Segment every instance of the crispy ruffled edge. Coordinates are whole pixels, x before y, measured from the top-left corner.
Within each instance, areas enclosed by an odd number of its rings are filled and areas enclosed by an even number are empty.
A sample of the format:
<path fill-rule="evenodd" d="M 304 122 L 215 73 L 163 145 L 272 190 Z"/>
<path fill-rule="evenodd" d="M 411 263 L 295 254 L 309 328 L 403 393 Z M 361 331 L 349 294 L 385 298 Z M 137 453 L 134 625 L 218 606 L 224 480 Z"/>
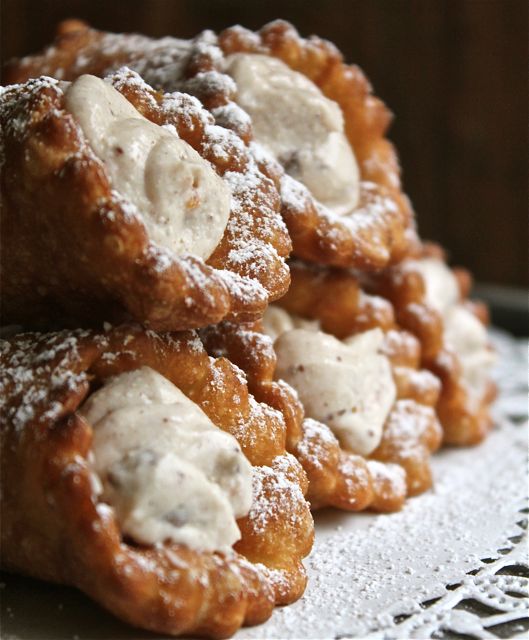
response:
<path fill-rule="evenodd" d="M 400 171 L 396 150 L 385 137 L 392 116 L 382 101 L 373 95 L 372 88 L 359 66 L 345 64 L 341 54 L 333 44 L 316 36 L 303 39 L 292 25 L 282 20 L 276 20 L 253 32 L 238 26 L 228 28 L 219 34 L 219 44 L 226 55 L 242 52 L 258 53 L 277 57 L 294 70 L 304 74 L 320 88 L 324 95 L 338 104 L 344 115 L 346 133 L 359 163 L 361 179 L 361 196 L 359 206 L 350 216 L 334 216 L 318 204 L 303 186 L 286 176 L 281 183 L 282 212 L 292 237 L 295 256 L 309 261 L 333 266 L 377 269 L 400 260 L 417 241 L 413 211 L 410 202 L 401 190 Z M 267 163 L 262 161 L 263 170 L 267 171 Z"/>
<path fill-rule="evenodd" d="M 3 561 L 7 567 L 44 579 L 75 585 L 128 623 L 156 631 L 174 634 L 195 633 L 221 638 L 232 634 L 243 624 L 256 624 L 268 619 L 275 604 L 286 604 L 300 597 L 307 581 L 301 558 L 311 550 L 314 526 L 305 499 L 306 477 L 295 459 L 284 452 L 285 426 L 281 414 L 250 397 L 242 372 L 226 360 L 208 357 L 196 333 L 158 335 L 135 326 L 127 326 L 100 333 L 83 331 L 19 335 L 1 343 L 2 430 L 3 544 L 16 535 L 16 543 L 4 546 Z M 151 548 L 133 547 L 122 540 L 112 510 L 96 502 L 88 459 L 93 430 L 76 411 L 88 393 L 91 381 L 140 366 L 151 366 L 174 382 L 213 419 L 219 427 L 232 432 L 254 466 L 254 504 L 248 517 L 238 520 L 243 537 L 232 554 L 198 552 L 179 545 Z"/>
<path fill-rule="evenodd" d="M 425 283 L 421 274 L 413 265 L 413 261 L 425 257 L 434 257 L 446 263 L 446 255 L 441 246 L 434 243 L 423 243 L 403 262 L 379 274 L 362 274 L 361 279 L 367 289 L 390 300 L 394 307 L 398 324 L 418 337 L 422 350 L 422 365 L 436 375 L 441 381 L 441 393 L 436 407 L 443 429 L 443 440 L 445 444 L 464 446 L 477 444 L 485 438 L 494 425 L 491 410 L 491 406 L 497 394 L 497 387 L 491 378 L 486 389 L 477 406 L 472 406 L 469 390 L 463 380 L 461 363 L 458 355 L 445 344 L 443 334 L 443 320 L 438 312 L 427 303 Z M 459 285 L 461 301 L 470 312 L 485 326 L 490 322 L 486 304 L 468 299 L 472 286 L 472 276 L 466 269 L 458 268 L 451 269 Z"/>
<path fill-rule="evenodd" d="M 424 366 L 433 372 L 443 383 L 437 409 L 444 431 L 444 440 L 446 444 L 463 446 L 478 444 L 487 436 L 494 424 L 491 412 L 491 406 L 497 395 L 497 387 L 491 377 L 479 403 L 474 408 L 470 399 L 471 393 L 463 380 L 461 363 L 457 353 L 447 347 L 441 335 L 441 340 L 438 349 L 427 349 L 424 358 Z M 415 302 L 426 307 L 429 313 L 436 313 L 428 304 L 425 298 L 425 285 L 421 274 L 414 270 L 408 261 L 404 261 L 395 275 L 391 274 L 390 292 L 396 298 L 395 306 L 401 308 L 404 319 L 416 315 L 409 300 L 420 291 L 421 299 Z M 486 327 L 490 321 L 488 307 L 484 302 L 469 299 L 473 283 L 472 275 L 467 269 L 456 267 L 451 269 L 458 283 L 461 303 Z M 411 258 L 434 257 L 447 263 L 446 253 L 440 245 L 428 241 L 418 248 Z M 419 339 L 427 345 L 423 318 L 413 318 Z M 415 282 L 418 277 L 421 281 L 422 287 Z"/>
<path fill-rule="evenodd" d="M 445 347 L 443 335 L 443 321 L 438 311 L 430 306 L 426 299 L 424 280 L 418 270 L 413 268 L 413 260 L 430 255 L 445 260 L 444 251 L 437 245 L 428 243 L 417 248 L 410 258 L 390 268 L 377 273 L 357 273 L 336 269 L 320 269 L 298 262 L 290 263 L 292 283 L 286 295 L 278 303 L 292 313 L 319 319 L 324 330 L 341 338 L 374 325 L 386 329 L 394 327 L 402 329 L 416 337 L 420 344 L 420 367 L 432 372 L 441 382 L 439 398 L 435 406 L 443 429 L 444 444 L 467 445 L 479 443 L 492 428 L 491 404 L 496 395 L 496 386 L 491 380 L 481 401 L 475 409 L 470 408 L 469 392 L 462 380 L 461 365 L 457 354 Z M 458 268 L 453 270 L 461 291 L 461 297 L 467 307 L 484 325 L 488 324 L 488 310 L 484 304 L 468 300 L 472 282 L 471 275 L 465 269 Z"/>
<path fill-rule="evenodd" d="M 248 144 L 252 138 L 250 118 L 236 105 L 236 87 L 232 79 L 223 72 L 222 50 L 225 54 L 246 51 L 276 56 L 317 84 L 326 96 L 338 103 L 344 114 L 347 134 L 358 158 L 362 178 L 360 203 L 352 216 L 335 216 L 318 204 L 304 187 L 284 174 L 283 170 L 256 145 L 251 145 L 260 169 L 274 181 L 281 192 L 282 210 L 297 256 L 314 262 L 336 266 L 375 269 L 400 260 L 417 241 L 412 208 L 400 185 L 400 169 L 394 148 L 384 136 L 391 120 L 390 112 L 372 92 L 372 88 L 359 67 L 343 64 L 341 55 L 332 44 L 314 36 L 304 40 L 290 23 L 278 20 L 266 25 L 257 34 L 237 26 L 225 30 L 217 37 L 207 30 L 189 42 L 191 50 L 182 55 L 182 77 L 170 78 L 170 90 L 177 88 L 198 97 L 212 113 L 219 124 L 233 130 Z M 100 74 L 124 64 L 139 64 L 143 69 L 148 51 L 142 52 L 141 36 L 130 34 L 107 34 L 90 29 L 86 24 L 76 20 L 60 23 L 55 42 L 41 54 L 14 61 L 8 67 L 6 75 L 12 81 L 19 81 L 37 73 L 59 74 L 68 80 L 72 73 L 93 72 Z M 106 36 L 113 37 L 112 44 L 107 53 L 103 43 Z M 155 75 L 158 82 L 167 89 L 166 79 Z M 79 62 L 79 51 L 85 54 Z"/>
<path fill-rule="evenodd" d="M 217 172 L 226 180 L 232 193 L 232 210 L 224 236 L 207 263 L 190 256 L 171 260 L 164 252 L 154 251 L 139 264 L 136 258 L 136 271 L 140 271 L 142 294 L 128 304 L 133 317 L 158 330 L 195 328 L 219 321 L 224 318 L 248 321 L 260 317 L 269 302 L 281 296 L 288 289 L 289 273 L 285 261 L 291 250 L 291 242 L 279 212 L 280 202 L 276 187 L 271 180 L 260 171 L 244 143 L 248 139 L 249 131 L 236 132 L 215 123 L 215 119 L 192 97 L 176 93 L 164 94 L 154 91 L 131 71 L 114 75 L 114 84 L 146 117 L 158 123 L 174 125 L 181 137 L 212 163 Z M 55 72 L 62 65 L 72 65 L 82 47 L 94 47 L 106 35 L 76 21 L 70 21 L 59 27 L 59 35 L 54 45 L 41 56 L 29 57 L 13 64 L 6 74 L 13 80 L 35 75 L 39 67 Z M 84 71 L 102 75 L 108 68 L 115 68 L 110 59 L 94 59 L 90 65 L 88 55 Z M 174 302 L 173 283 L 178 290 L 178 299 Z M 68 72 L 58 74 L 69 79 Z M 118 53 L 114 52 L 115 61 L 120 59 Z"/>
<path fill-rule="evenodd" d="M 278 192 L 273 182 L 260 171 L 245 145 L 244 134 L 216 124 L 217 120 L 194 98 L 181 92 L 159 93 L 143 82 L 137 73 L 126 69 L 110 75 L 108 79 L 144 116 L 160 125 L 173 125 L 181 138 L 189 144 L 205 159 L 211 163 L 217 172 L 229 185 L 232 196 L 232 209 L 226 230 L 220 243 L 205 264 L 222 275 L 232 299 L 232 308 L 227 318 L 244 321 L 261 316 L 268 303 L 282 296 L 288 288 L 290 281 L 288 268 L 284 260 L 291 252 L 291 242 L 279 212 L 280 204 Z M 149 99 L 149 94 L 157 102 L 158 110 Z"/>
<path fill-rule="evenodd" d="M 287 429 L 287 450 L 295 455 L 301 463 L 309 480 L 308 498 L 313 509 L 329 506 L 351 511 L 369 509 L 382 512 L 394 511 L 401 508 L 406 496 L 422 493 L 432 485 L 430 455 L 440 446 L 441 432 L 432 406 L 438 398 L 439 388 L 437 380 L 429 373 L 416 371 L 419 355 L 417 342 L 411 335 L 391 330 L 386 341 L 387 354 L 393 366 L 398 398 L 386 422 L 381 443 L 368 459 L 343 450 L 329 427 L 321 422 L 305 418 L 303 407 L 295 391 L 283 381 L 274 379 L 277 360 L 272 340 L 262 332 L 260 323 L 244 326 L 224 323 L 200 331 L 209 353 L 227 356 L 247 373 L 249 387 L 255 396 L 284 413 Z M 414 431 L 399 432 L 400 420 L 413 421 Z M 376 318 L 369 328 L 376 326 Z"/>

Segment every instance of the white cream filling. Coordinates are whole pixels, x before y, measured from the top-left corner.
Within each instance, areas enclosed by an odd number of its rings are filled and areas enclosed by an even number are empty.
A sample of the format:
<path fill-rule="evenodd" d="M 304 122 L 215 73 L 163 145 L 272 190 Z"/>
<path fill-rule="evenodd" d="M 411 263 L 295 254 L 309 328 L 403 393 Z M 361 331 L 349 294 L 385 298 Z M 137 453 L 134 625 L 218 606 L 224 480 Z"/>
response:
<path fill-rule="evenodd" d="M 168 380 L 150 368 L 143 368 L 111 378 L 83 404 L 81 412 L 93 428 L 93 467 L 102 484 L 102 500 L 112 506 L 123 532 L 138 543 L 153 544 L 168 540 L 201 550 L 221 550 L 232 546 L 241 536 L 235 519 L 248 514 L 252 501 L 252 468 L 234 437 L 216 427 L 201 409 Z"/>
<path fill-rule="evenodd" d="M 210 163 L 205 160 L 188 144 L 179 138 L 174 128 L 161 127 L 147 120 L 111 85 L 91 75 L 82 75 L 65 90 L 65 105 L 81 127 L 93 151 L 104 164 L 115 190 L 137 207 L 151 240 L 179 255 L 190 253 L 204 259 L 208 259 L 222 238 L 229 218 L 231 194 L 227 185 L 216 173 Z"/>
<path fill-rule="evenodd" d="M 255 139 L 282 164 L 288 174 L 305 185 L 319 202 L 338 215 L 350 214 L 358 205 L 360 180 L 358 166 L 352 149 L 344 132 L 344 121 L 342 112 L 337 103 L 325 97 L 316 85 L 301 73 L 294 71 L 283 62 L 273 57 L 259 54 L 236 53 L 226 59 L 226 71 L 235 80 L 237 87 L 237 101 L 251 116 Z"/>
<path fill-rule="evenodd" d="M 415 260 L 410 263 L 411 267 L 419 272 L 423 278 L 425 286 L 426 300 L 428 304 L 440 312 L 443 316 L 460 301 L 460 292 L 457 280 L 450 269 L 441 260 L 434 258 L 424 258 L 419 260 Z"/>
<path fill-rule="evenodd" d="M 287 331 L 294 329 L 304 329 L 316 332 L 320 331 L 320 325 L 319 321 L 306 319 L 296 315 L 288 313 L 287 311 L 275 305 L 269 305 L 265 312 L 262 322 L 264 332 L 274 341 L 281 335 Z"/>
<path fill-rule="evenodd" d="M 483 325 L 460 301 L 460 293 L 457 280 L 452 272 L 443 261 L 433 258 L 426 258 L 412 262 L 412 266 L 423 275 L 426 291 L 426 299 L 429 304 L 440 312 L 444 321 L 444 337 L 446 345 L 458 355 L 462 368 L 463 378 L 473 401 L 479 402 L 487 388 L 491 368 L 495 361 L 495 354 L 490 348 L 486 329 Z"/>
<path fill-rule="evenodd" d="M 345 448 L 366 457 L 375 450 L 382 439 L 383 427 L 396 398 L 396 389 L 389 361 L 380 351 L 384 337 L 380 329 L 370 330 L 341 341 L 330 335 L 319 331 L 317 322 L 306 324 L 304 328 L 297 328 L 300 319 L 276 307 L 265 315 L 264 329 L 273 326 L 272 337 L 278 336 L 275 341 L 277 360 L 276 377 L 284 380 L 296 389 L 308 417 L 324 422 L 330 427 Z"/>
<path fill-rule="evenodd" d="M 487 389 L 491 369 L 497 359 L 489 346 L 486 328 L 468 309 L 461 305 L 456 305 L 445 314 L 445 328 L 444 335 L 446 342 L 459 357 L 462 366 L 463 378 L 474 399 L 480 401 Z"/>

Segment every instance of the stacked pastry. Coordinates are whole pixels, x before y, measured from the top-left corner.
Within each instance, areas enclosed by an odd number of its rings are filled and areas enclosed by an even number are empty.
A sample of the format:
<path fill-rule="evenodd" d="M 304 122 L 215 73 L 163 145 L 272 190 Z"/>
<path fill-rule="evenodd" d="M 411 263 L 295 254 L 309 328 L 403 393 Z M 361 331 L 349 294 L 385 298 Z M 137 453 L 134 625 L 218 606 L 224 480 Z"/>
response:
<path fill-rule="evenodd" d="M 224 636 L 267 619 L 275 605 L 289 603 L 302 595 L 306 580 L 302 562 L 314 539 L 311 509 L 329 505 L 348 510 L 392 511 L 431 486 L 430 456 L 442 442 L 464 444 L 478 441 L 490 427 L 488 409 L 494 392 L 487 373 L 492 360 L 484 326 L 486 310 L 468 302 L 469 276 L 449 270 L 440 251 L 418 240 L 411 205 L 401 189 L 397 156 L 385 135 L 391 116 L 358 68 L 344 64 L 338 50 L 319 38 L 302 39 L 290 25 L 276 21 L 255 34 L 236 26 L 218 35 L 206 32 L 189 41 L 98 32 L 75 20 L 61 24 L 56 41 L 41 54 L 10 63 L 0 98 L 2 133 L 2 244 L 3 324 L 19 325 L 2 343 L 2 563 L 9 569 L 78 587 L 126 621 L 161 633 Z"/>

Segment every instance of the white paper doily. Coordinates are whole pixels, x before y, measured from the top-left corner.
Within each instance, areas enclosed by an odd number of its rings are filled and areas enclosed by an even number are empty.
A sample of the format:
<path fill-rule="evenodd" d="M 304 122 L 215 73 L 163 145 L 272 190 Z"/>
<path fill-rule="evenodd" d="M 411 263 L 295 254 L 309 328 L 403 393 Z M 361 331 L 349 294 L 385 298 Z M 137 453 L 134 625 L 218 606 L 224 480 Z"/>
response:
<path fill-rule="evenodd" d="M 469 449 L 445 449 L 434 457 L 435 489 L 409 501 L 401 512 L 388 515 L 350 514 L 329 510 L 316 514 L 316 543 L 308 561 L 309 585 L 303 598 L 292 606 L 275 611 L 270 621 L 258 627 L 244 629 L 235 636 L 238 640 L 254 638 L 311 639 L 378 638 L 388 640 L 407 638 L 520 638 L 529 627 L 529 570 L 526 532 L 527 524 L 527 344 L 495 331 L 492 336 L 500 354 L 496 377 L 502 393 L 496 405 L 497 427 L 483 444 Z M 2 577 L 2 639 L 7 640 L 104 640 L 156 638 L 151 634 L 127 628 L 75 591 L 13 576 Z"/>

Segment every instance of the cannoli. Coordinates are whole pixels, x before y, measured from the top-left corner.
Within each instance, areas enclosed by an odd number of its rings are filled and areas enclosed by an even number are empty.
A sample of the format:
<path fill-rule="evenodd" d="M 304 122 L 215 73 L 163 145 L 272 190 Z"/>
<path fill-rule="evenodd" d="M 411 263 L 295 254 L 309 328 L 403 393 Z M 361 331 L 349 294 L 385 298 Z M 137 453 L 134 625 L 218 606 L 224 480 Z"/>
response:
<path fill-rule="evenodd" d="M 313 508 L 331 505 L 339 508 L 356 511 L 368 508 L 379 511 L 393 511 L 401 507 L 407 495 L 416 495 L 428 489 L 432 483 L 430 456 L 440 445 L 441 431 L 433 408 L 439 395 L 439 382 L 431 373 L 419 369 L 419 344 L 413 336 L 386 325 L 379 326 L 380 317 L 364 308 L 366 326 L 355 335 L 342 340 L 321 331 L 320 321 L 304 319 L 274 305 L 267 310 L 262 323 L 249 327 L 225 323 L 219 328 L 201 330 L 205 343 L 212 354 L 225 354 L 247 373 L 250 388 L 256 397 L 283 411 L 287 424 L 287 447 L 300 461 L 309 479 L 308 498 Z"/>
<path fill-rule="evenodd" d="M 472 277 L 464 268 L 449 269 L 444 253 L 438 245 L 424 244 L 415 255 L 380 274 L 361 275 L 364 285 L 370 290 L 386 297 L 393 303 L 399 324 L 415 334 L 421 342 L 423 366 L 433 372 L 443 382 L 437 409 L 443 427 L 445 444 L 470 445 L 482 440 L 493 425 L 490 408 L 496 394 L 496 387 L 491 377 L 491 370 L 496 358 L 487 334 L 488 312 L 486 305 L 468 299 L 472 284 Z"/>
<path fill-rule="evenodd" d="M 156 88 L 185 91 L 198 97 L 219 121 L 250 141 L 249 130 L 253 130 L 254 140 L 250 145 L 260 168 L 278 183 L 281 193 L 283 215 L 293 242 L 294 255 L 310 261 L 334 266 L 378 269 L 401 259 L 416 242 L 414 218 L 411 206 L 400 185 L 400 171 L 395 150 L 385 136 L 391 117 L 389 110 L 372 93 L 371 87 L 359 67 L 344 64 L 341 55 L 333 45 L 316 37 L 303 40 L 292 26 L 283 21 L 271 22 L 256 34 L 236 26 L 216 35 L 208 31 L 189 41 L 166 38 L 155 40 L 136 35 L 99 32 L 78 21 L 68 21 L 59 26 L 56 41 L 41 54 L 14 61 L 8 69 L 8 78 L 17 82 L 42 73 L 65 79 L 73 79 L 84 73 L 103 74 L 127 64 Z"/>
<path fill-rule="evenodd" d="M 462 269 L 450 270 L 446 265 L 441 248 L 427 243 L 412 257 L 399 264 L 378 273 L 364 273 L 333 269 L 320 269 L 298 262 L 291 263 L 292 284 L 287 294 L 277 303 L 290 312 L 306 318 L 317 318 L 323 330 L 341 338 L 377 326 L 385 330 L 398 328 L 418 339 L 416 365 L 433 373 L 441 382 L 441 390 L 435 408 L 443 428 L 443 441 L 447 444 L 475 444 L 485 436 L 492 426 L 490 406 L 496 392 L 490 373 L 495 357 L 487 336 L 488 313 L 485 305 L 467 300 L 471 285 L 471 276 Z M 421 392 L 416 397 L 420 403 Z"/>
<path fill-rule="evenodd" d="M 103 80 L 86 73 L 69 84 L 46 77 L 3 88 L 0 98 L 0 116 L 3 165 L 1 179 L 2 215 L 1 274 L 4 292 L 3 322 L 45 326 L 60 317 L 63 326 L 96 326 L 102 321 L 118 322 L 130 317 L 157 331 L 196 328 L 227 318 L 247 321 L 261 316 L 268 302 L 285 293 L 290 279 L 284 259 L 292 246 L 279 211 L 280 201 L 276 186 L 259 169 L 240 137 L 234 132 L 215 124 L 212 115 L 193 97 L 179 93 L 166 94 L 152 90 L 136 73 L 124 70 Z"/>
<path fill-rule="evenodd" d="M 286 429 L 283 414 L 250 396 L 243 373 L 226 359 L 209 357 L 196 333 L 158 334 L 135 326 L 124 326 L 101 333 L 81 330 L 44 334 L 19 334 L 1 342 L 1 547 L 3 567 L 45 580 L 76 586 L 123 620 L 139 627 L 173 635 L 188 633 L 225 638 L 244 624 L 256 624 L 268 618 L 275 604 L 286 604 L 300 597 L 307 581 L 301 561 L 311 548 L 314 526 L 304 494 L 307 482 L 299 462 L 285 451 Z"/>

